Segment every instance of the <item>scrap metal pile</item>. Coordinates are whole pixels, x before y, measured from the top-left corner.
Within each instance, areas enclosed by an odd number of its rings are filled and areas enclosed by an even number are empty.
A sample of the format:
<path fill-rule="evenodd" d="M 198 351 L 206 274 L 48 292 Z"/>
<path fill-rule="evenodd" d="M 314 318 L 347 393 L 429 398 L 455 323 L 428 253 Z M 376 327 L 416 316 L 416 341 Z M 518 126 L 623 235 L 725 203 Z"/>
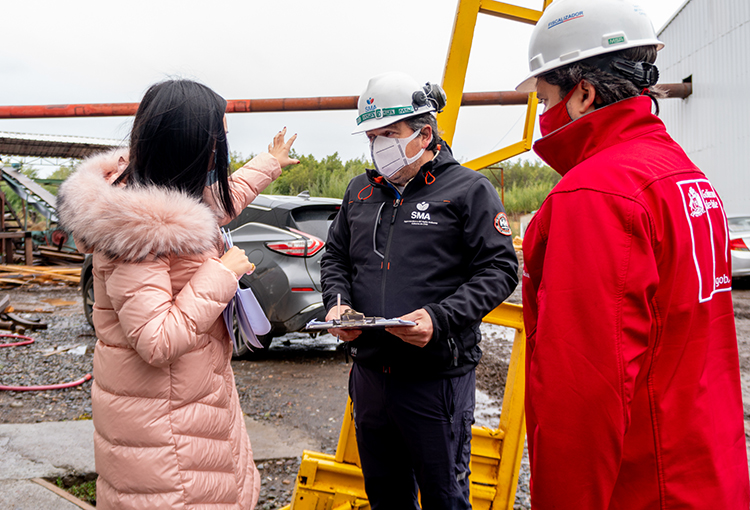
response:
<path fill-rule="evenodd" d="M 15 333 L 22 334 L 29 330 L 42 330 L 47 329 L 47 324 L 38 319 L 32 319 L 24 317 L 18 314 L 39 313 L 50 313 L 46 310 L 28 310 L 16 309 L 11 305 L 9 296 L 5 295 L 0 296 L 0 330 L 7 330 Z M 9 336 L 7 335 L 0 335 L 1 336 Z"/>

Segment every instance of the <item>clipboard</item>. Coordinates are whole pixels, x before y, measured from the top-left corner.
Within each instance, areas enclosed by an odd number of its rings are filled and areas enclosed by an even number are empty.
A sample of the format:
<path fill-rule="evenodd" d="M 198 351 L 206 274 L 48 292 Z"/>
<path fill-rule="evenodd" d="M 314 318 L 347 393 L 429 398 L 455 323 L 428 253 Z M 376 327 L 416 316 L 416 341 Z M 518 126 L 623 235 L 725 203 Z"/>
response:
<path fill-rule="evenodd" d="M 335 319 L 328 321 L 320 321 L 314 319 L 307 323 L 305 329 L 310 330 L 347 329 L 384 329 L 388 327 L 409 327 L 418 325 L 415 322 L 398 319 L 388 319 L 377 317 L 367 317 L 363 320 L 359 321 L 343 321 L 339 319 Z"/>
<path fill-rule="evenodd" d="M 367 317 L 363 314 L 348 308 L 341 314 L 341 297 L 339 293 L 337 296 L 337 307 L 339 318 L 326 321 L 318 321 L 316 318 L 308 322 L 305 328 L 307 330 L 350 329 L 384 329 L 388 327 L 409 327 L 418 325 L 415 322 L 398 319 L 387 319 L 380 317 Z"/>

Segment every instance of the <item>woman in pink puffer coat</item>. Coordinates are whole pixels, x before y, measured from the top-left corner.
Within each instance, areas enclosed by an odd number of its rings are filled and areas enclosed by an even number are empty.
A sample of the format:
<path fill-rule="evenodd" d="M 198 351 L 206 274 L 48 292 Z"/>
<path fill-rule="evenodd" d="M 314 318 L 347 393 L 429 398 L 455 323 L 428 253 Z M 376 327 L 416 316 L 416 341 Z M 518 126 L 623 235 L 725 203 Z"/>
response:
<path fill-rule="evenodd" d="M 135 118 L 129 149 L 99 155 L 86 160 L 59 190 L 58 203 L 61 222 L 75 237 L 78 248 L 92 253 L 95 301 L 93 315 L 98 341 L 95 348 L 92 399 L 97 473 L 97 509 L 252 509 L 256 506 L 260 485 L 230 363 L 233 350 L 221 314 L 236 291 L 238 278 L 252 267 L 243 252 L 235 247 L 224 255 L 218 228 L 237 214 L 281 173 L 281 167 L 299 162 L 288 155 L 294 137 L 284 142 L 285 131 L 278 133 L 269 149 L 229 177 L 225 119 L 226 102 L 207 87 L 188 80 L 171 80 L 152 86 L 143 98 Z"/>

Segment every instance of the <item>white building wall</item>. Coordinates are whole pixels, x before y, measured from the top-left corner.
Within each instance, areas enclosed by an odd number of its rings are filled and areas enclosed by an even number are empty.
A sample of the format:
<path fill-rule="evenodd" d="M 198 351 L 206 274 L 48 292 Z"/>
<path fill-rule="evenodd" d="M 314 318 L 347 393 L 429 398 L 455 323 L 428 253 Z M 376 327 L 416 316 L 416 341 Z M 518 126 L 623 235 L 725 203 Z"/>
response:
<path fill-rule="evenodd" d="M 673 138 L 684 148 L 689 156 L 707 175 L 722 196 L 728 214 L 750 214 L 750 0 L 688 0 L 660 32 L 659 37 L 665 44 L 657 60 L 661 83 L 678 83 L 692 76 L 693 94 L 685 100 L 670 99 L 661 101 L 661 116 Z"/>

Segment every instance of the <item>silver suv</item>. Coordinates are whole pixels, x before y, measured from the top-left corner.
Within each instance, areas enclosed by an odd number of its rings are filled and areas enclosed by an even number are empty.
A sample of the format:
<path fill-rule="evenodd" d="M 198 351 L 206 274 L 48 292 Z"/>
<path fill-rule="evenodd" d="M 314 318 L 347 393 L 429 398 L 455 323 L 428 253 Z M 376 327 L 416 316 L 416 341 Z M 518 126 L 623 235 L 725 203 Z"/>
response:
<path fill-rule="evenodd" d="M 244 250 L 250 261 L 257 265 L 254 274 L 241 277 L 240 284 L 243 288 L 251 287 L 272 326 L 271 332 L 259 338 L 264 347 L 268 347 L 274 337 L 301 330 L 310 319 L 324 320 L 326 313 L 322 302 L 320 278 L 320 260 L 324 250 L 328 228 L 340 208 L 341 200 L 337 199 L 311 197 L 305 192 L 297 196 L 261 195 L 225 227 L 231 231 L 234 244 Z M 91 258 L 87 256 L 82 268 L 82 288 L 85 316 L 93 328 L 92 315 L 94 299 Z M 252 354 L 244 345 L 237 358 L 247 357 Z"/>

